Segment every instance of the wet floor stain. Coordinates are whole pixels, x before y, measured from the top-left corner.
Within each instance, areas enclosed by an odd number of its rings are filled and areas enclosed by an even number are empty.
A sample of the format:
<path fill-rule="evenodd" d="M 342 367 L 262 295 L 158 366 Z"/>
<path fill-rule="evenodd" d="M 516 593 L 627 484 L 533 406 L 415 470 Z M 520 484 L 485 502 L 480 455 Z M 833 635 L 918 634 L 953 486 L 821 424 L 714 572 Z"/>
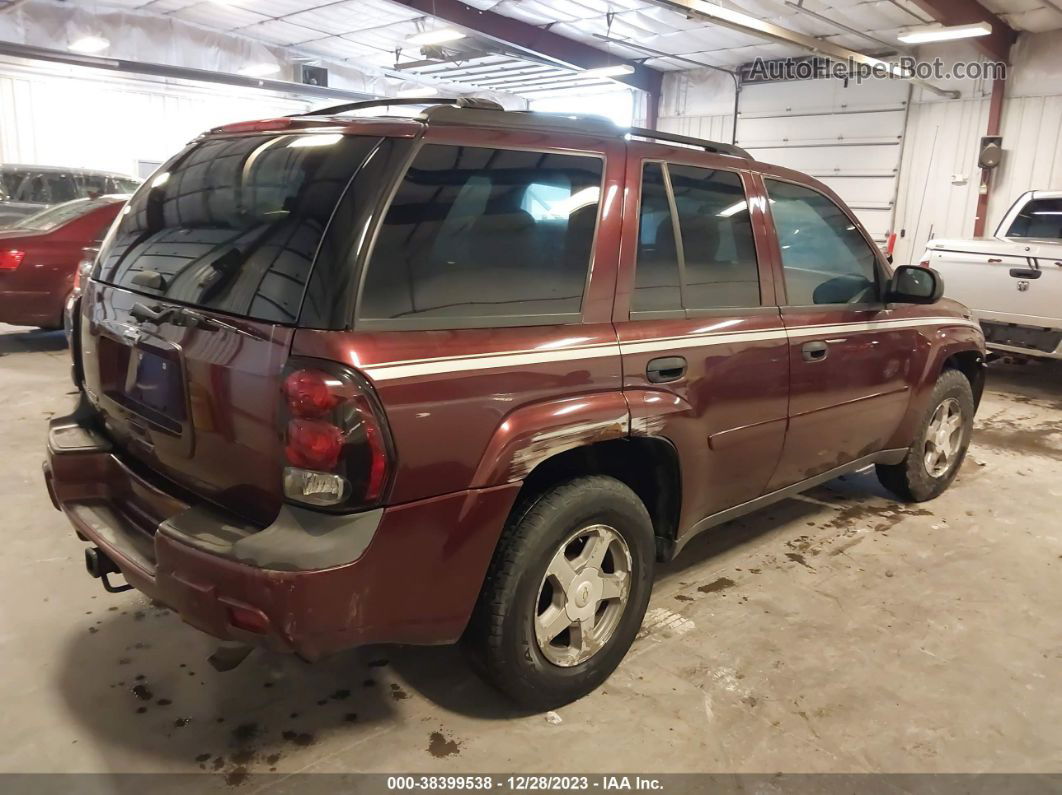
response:
<path fill-rule="evenodd" d="M 814 570 L 812 566 L 809 565 L 802 554 L 793 552 L 785 553 L 785 557 L 810 570 Z"/>
<path fill-rule="evenodd" d="M 459 754 L 459 743 L 451 738 L 447 738 L 441 731 L 431 732 L 429 739 L 428 751 L 431 755 L 437 758 L 442 758 Z"/>
<path fill-rule="evenodd" d="M 397 701 L 409 698 L 409 695 L 397 684 L 392 683 L 390 687 L 392 698 Z"/>
<path fill-rule="evenodd" d="M 154 696 L 153 692 L 144 684 L 138 684 L 133 687 L 131 691 L 136 698 L 142 701 L 150 701 Z"/>
<path fill-rule="evenodd" d="M 239 744 L 249 742 L 257 737 L 259 733 L 259 728 L 257 723 L 251 722 L 247 722 L 239 725 L 233 729 L 231 734 L 233 741 Z"/>
<path fill-rule="evenodd" d="M 316 739 L 313 734 L 305 732 L 297 732 L 293 730 L 284 730 L 282 734 L 283 739 L 288 742 L 297 746 L 306 747 L 315 744 Z"/>
<path fill-rule="evenodd" d="M 719 592 L 734 586 L 735 582 L 731 579 L 727 577 L 721 577 L 705 585 L 700 586 L 697 590 L 702 593 L 712 593 Z"/>

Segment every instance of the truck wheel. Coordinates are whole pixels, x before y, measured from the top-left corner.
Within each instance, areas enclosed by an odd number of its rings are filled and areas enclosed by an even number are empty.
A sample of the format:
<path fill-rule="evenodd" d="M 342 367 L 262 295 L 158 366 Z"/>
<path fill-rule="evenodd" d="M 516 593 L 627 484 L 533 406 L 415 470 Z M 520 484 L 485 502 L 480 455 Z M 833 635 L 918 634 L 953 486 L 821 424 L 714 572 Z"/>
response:
<path fill-rule="evenodd" d="M 966 377 L 958 370 L 945 370 L 934 387 L 926 414 L 921 424 L 915 441 L 903 462 L 895 465 L 876 465 L 877 475 L 882 484 L 902 500 L 919 502 L 938 497 L 953 481 L 965 457 L 970 441 L 975 410 L 972 389 Z"/>
<path fill-rule="evenodd" d="M 641 625 L 651 591 L 655 553 L 653 526 L 645 505 L 630 488 L 609 476 L 586 476 L 556 486 L 514 512 L 500 540 L 463 642 L 486 679 L 520 704 L 542 710 L 559 706 L 586 695 L 607 679 L 625 655 Z"/>

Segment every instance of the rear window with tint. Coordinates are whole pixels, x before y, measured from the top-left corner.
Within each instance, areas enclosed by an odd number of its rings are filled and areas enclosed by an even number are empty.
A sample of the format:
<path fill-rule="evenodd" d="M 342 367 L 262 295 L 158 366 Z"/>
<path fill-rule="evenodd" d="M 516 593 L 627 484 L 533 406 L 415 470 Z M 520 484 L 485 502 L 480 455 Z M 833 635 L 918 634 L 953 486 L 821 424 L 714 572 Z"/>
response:
<path fill-rule="evenodd" d="M 99 255 L 98 279 L 127 289 L 194 306 L 270 322 L 295 324 L 318 248 L 336 206 L 350 180 L 379 139 L 327 134 L 290 134 L 208 139 L 183 152 L 153 177 L 149 188 L 139 191 L 123 212 L 118 226 Z"/>
<path fill-rule="evenodd" d="M 397 191 L 379 232 L 365 280 L 358 318 L 358 324 L 397 328 L 528 325 L 578 319 L 591 256 L 600 200 L 603 160 L 591 156 L 443 145 L 425 145 L 418 153 Z"/>
<path fill-rule="evenodd" d="M 1062 198 L 1047 198 L 1032 200 L 1025 204 L 1012 223 L 1006 236 L 1052 240 L 1062 239 Z"/>

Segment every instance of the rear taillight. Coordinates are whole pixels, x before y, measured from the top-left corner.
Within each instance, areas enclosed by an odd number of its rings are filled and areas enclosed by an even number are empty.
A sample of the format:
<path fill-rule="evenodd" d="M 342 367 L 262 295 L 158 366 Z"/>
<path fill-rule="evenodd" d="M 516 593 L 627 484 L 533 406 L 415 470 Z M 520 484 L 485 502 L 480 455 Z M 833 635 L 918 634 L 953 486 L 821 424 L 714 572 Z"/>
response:
<path fill-rule="evenodd" d="M 14 249 L 0 250 L 0 270 L 12 270 L 17 269 L 25 257 L 26 252 Z"/>
<path fill-rule="evenodd" d="M 354 371 L 340 365 L 318 360 L 289 360 L 282 389 L 281 421 L 283 425 L 285 466 L 283 479 L 285 496 L 289 500 L 316 507 L 352 511 L 377 505 L 384 496 L 392 468 L 392 446 L 381 406 L 368 382 Z"/>

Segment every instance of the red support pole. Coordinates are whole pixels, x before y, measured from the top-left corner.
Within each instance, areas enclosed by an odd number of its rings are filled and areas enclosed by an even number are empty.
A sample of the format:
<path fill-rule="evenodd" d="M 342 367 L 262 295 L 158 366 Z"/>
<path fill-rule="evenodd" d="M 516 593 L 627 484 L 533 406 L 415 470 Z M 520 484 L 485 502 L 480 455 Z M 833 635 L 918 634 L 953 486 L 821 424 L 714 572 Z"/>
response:
<path fill-rule="evenodd" d="M 993 169 L 982 168 L 976 212 L 974 223 L 974 237 L 984 237 L 985 231 L 992 173 Z M 992 92 L 990 96 L 989 114 L 986 135 L 993 136 L 1000 134 L 1003 102 L 1005 93 L 1005 79 L 997 78 L 993 83 Z"/>

